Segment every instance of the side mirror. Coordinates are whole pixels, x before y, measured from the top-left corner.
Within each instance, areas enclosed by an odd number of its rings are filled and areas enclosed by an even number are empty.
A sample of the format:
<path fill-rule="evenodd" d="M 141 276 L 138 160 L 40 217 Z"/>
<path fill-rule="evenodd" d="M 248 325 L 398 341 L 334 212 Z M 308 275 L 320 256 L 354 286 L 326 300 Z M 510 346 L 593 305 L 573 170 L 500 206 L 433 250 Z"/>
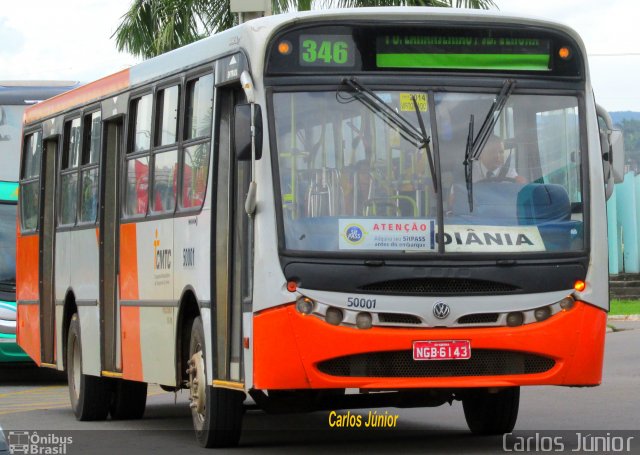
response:
<path fill-rule="evenodd" d="M 256 160 L 260 160 L 262 153 L 262 117 L 260 105 L 254 103 L 254 111 L 253 122 L 251 118 L 251 104 L 239 104 L 235 106 L 234 114 L 233 137 L 233 143 L 235 156 L 238 161 L 246 161 L 251 160 L 252 142 L 251 132 L 253 124 L 255 134 L 255 140 Z"/>
<path fill-rule="evenodd" d="M 616 183 L 621 183 L 624 179 L 624 169 L 625 159 L 623 135 L 622 131 L 618 130 L 612 130 L 610 138 L 611 154 L 610 161 L 612 166 L 614 181 Z"/>
<path fill-rule="evenodd" d="M 618 183 L 622 181 L 622 174 L 624 163 L 624 154 L 622 142 L 622 138 L 620 132 L 613 129 L 611 117 L 603 107 L 596 105 L 596 111 L 598 119 L 601 152 L 603 167 L 605 190 L 605 195 L 607 199 L 613 194 L 614 188 L 614 183 Z"/>

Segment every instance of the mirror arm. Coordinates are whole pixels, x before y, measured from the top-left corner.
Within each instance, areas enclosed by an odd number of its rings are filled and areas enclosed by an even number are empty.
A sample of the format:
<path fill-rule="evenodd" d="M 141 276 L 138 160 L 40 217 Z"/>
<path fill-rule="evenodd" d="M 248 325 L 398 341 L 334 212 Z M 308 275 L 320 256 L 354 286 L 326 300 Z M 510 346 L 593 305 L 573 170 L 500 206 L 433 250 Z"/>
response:
<path fill-rule="evenodd" d="M 256 195 L 257 185 L 255 181 L 256 149 L 256 138 L 255 115 L 255 98 L 254 85 L 251 76 L 246 70 L 241 73 L 240 81 L 251 110 L 250 114 L 251 124 L 250 130 L 251 138 L 251 180 L 245 202 L 245 210 L 249 217 L 253 218 L 256 208 Z"/>
<path fill-rule="evenodd" d="M 250 130 L 251 138 L 251 180 L 245 202 L 245 210 L 249 217 L 253 218 L 256 208 L 256 195 L 257 185 L 255 181 L 256 150 L 255 129 L 255 103 L 251 101 L 251 126 Z"/>

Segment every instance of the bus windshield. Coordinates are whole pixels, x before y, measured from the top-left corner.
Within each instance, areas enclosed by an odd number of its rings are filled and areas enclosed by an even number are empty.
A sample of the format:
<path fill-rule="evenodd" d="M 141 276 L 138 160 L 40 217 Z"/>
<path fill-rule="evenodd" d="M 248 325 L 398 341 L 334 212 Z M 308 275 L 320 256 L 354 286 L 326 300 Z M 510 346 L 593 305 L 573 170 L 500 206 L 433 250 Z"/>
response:
<path fill-rule="evenodd" d="M 4 157 L 10 157 L 17 163 L 19 158 L 23 113 L 27 106 L 21 105 L 5 105 L 0 107 L 0 151 Z M 0 181 L 18 181 L 18 165 L 14 166 L 2 166 L 0 169 Z"/>
<path fill-rule="evenodd" d="M 286 249 L 316 252 L 436 253 L 475 253 L 566 252 L 583 250 L 583 203 L 578 100 L 575 96 L 511 94 L 497 117 L 483 147 L 465 177 L 465 149 L 470 136 L 478 133 L 498 94 L 487 89 L 486 93 L 429 92 L 425 90 L 376 90 L 374 95 L 419 130 L 417 106 L 428 136 L 437 133 L 434 150 L 440 159 L 435 174 L 442 192 L 438 194 L 429 167 L 427 149 L 418 147 L 398 128 L 345 92 L 339 91 L 277 92 L 273 97 L 285 244 Z"/>

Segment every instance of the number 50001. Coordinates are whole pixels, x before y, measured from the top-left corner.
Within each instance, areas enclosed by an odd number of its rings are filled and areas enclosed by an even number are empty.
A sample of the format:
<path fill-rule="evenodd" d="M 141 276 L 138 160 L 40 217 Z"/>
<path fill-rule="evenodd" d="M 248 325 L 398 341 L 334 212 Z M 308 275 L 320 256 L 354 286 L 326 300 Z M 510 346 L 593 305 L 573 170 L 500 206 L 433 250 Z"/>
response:
<path fill-rule="evenodd" d="M 347 307 L 361 308 L 372 309 L 376 307 L 376 299 L 368 299 L 364 298 L 348 297 L 347 300 Z"/>

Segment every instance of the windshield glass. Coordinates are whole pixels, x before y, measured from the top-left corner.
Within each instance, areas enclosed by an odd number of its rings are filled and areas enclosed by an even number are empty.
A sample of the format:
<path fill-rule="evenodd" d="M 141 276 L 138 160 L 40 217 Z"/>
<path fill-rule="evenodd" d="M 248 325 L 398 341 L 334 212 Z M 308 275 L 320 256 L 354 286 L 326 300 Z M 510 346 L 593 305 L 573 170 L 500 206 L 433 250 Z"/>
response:
<path fill-rule="evenodd" d="M 435 95 L 441 169 L 445 195 L 444 240 L 446 252 L 514 252 L 567 251 L 583 249 L 583 214 L 581 182 L 579 138 L 578 103 L 576 97 L 535 95 L 511 95 L 488 138 L 477 160 L 471 163 L 470 185 L 465 180 L 463 160 L 468 136 L 470 117 L 474 117 L 474 131 L 478 131 L 496 95 L 441 93 Z"/>
<path fill-rule="evenodd" d="M 431 146 L 439 154 L 440 164 L 435 174 L 442 186 L 443 236 L 438 231 L 438 212 L 439 196 L 435 193 L 426 148 L 420 148 L 381 115 L 343 91 L 275 93 L 273 99 L 285 243 L 286 249 L 323 252 L 438 253 L 440 248 L 446 253 L 490 253 L 568 251 L 583 249 L 583 221 L 577 97 L 511 94 L 501 112 L 482 151 L 472 165 L 470 186 L 465 183 L 465 152 L 472 116 L 476 135 L 498 93 L 434 93 L 435 106 L 430 105 L 426 91 L 378 91 L 374 93 L 408 122 L 420 129 L 413 100 L 414 96 L 429 138 L 432 130 L 430 116 L 435 108 L 438 141 Z"/>
<path fill-rule="evenodd" d="M 0 107 L 0 154 L 7 163 L 11 162 L 16 164 L 12 166 L 0 166 L 0 181 L 18 181 L 18 165 L 20 157 L 20 143 L 21 137 L 23 113 L 27 106 L 21 106 L 5 105 Z"/>
<path fill-rule="evenodd" d="M 16 204 L 0 203 L 0 290 L 8 286 L 15 287 L 16 261 Z"/>

